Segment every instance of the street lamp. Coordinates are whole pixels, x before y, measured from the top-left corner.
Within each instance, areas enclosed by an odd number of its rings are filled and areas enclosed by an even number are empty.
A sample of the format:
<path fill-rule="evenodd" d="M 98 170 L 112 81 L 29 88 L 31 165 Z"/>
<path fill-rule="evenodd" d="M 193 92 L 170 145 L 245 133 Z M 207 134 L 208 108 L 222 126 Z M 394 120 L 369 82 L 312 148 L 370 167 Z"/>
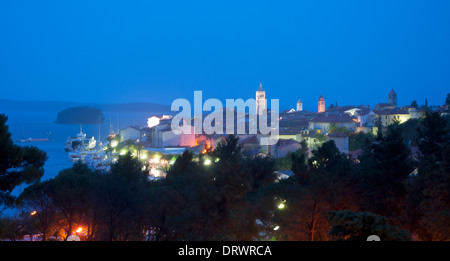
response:
<path fill-rule="evenodd" d="M 277 208 L 281 210 L 285 208 L 287 206 L 285 204 L 286 200 L 282 200 L 277 206 Z"/>
<path fill-rule="evenodd" d="M 209 166 L 207 165 L 211 165 L 212 162 L 211 161 L 209 158 L 205 159 L 204 164 L 204 165 Z"/>

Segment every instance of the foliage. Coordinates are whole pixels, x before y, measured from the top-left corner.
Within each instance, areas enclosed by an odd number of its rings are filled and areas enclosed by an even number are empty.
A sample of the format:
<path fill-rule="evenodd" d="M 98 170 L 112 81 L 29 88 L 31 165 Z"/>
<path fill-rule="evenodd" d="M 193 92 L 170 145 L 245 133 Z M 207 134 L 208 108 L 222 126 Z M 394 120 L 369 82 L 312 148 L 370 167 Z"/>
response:
<path fill-rule="evenodd" d="M 419 150 L 418 161 L 417 175 L 413 176 L 409 185 L 409 193 L 407 209 L 409 216 L 413 218 L 408 219 L 408 227 L 418 235 L 421 239 L 428 240 L 450 240 L 450 203 L 448 200 L 450 197 L 450 131 L 447 125 L 446 119 L 437 113 L 432 113 L 426 112 L 426 116 L 418 127 L 418 135 L 417 142 Z"/>
<path fill-rule="evenodd" d="M 366 144 L 374 142 L 375 138 L 373 134 L 372 133 L 356 132 L 351 132 L 353 133 L 349 133 L 349 151 L 354 151 L 360 149 L 362 149 Z"/>
<path fill-rule="evenodd" d="M 150 181 L 142 161 L 131 155 L 131 149 L 111 166 L 111 172 L 99 173 L 80 163 L 62 171 L 54 178 L 39 183 L 37 178 L 46 155 L 34 148 L 23 149 L 12 144 L 5 124 L 1 125 L 1 162 L 20 162 L 23 169 L 14 167 L 20 180 L 8 180 L 3 174 L 0 185 L 5 192 L 21 182 L 31 182 L 16 201 L 23 211 L 18 217 L 0 219 L 0 239 L 20 240 L 26 235 L 40 233 L 44 241 L 59 236 L 62 240 L 82 226 L 85 231 L 83 240 L 298 240 L 336 240 L 365 241 L 368 235 L 376 234 L 383 240 L 450 240 L 450 141 L 448 120 L 437 113 L 426 112 L 425 118 L 401 125 L 397 122 L 387 127 L 385 133 L 377 137 L 367 134 L 355 136 L 364 153 L 355 162 L 337 149 L 334 141 L 325 142 L 311 153 L 303 141 L 301 149 L 288 154 L 280 161 L 264 155 L 249 156 L 244 154 L 238 138 L 231 135 L 218 144 L 214 150 L 198 156 L 188 150 L 174 159 L 165 179 Z M 416 131 L 418 155 L 413 159 L 407 136 L 409 131 Z M 291 168 L 294 175 L 286 179 L 279 179 L 273 171 L 283 165 L 285 169 Z M 12 171 L 8 167 L 4 173 L 8 174 Z"/>
<path fill-rule="evenodd" d="M 370 235 L 376 235 L 380 237 L 381 241 L 410 241 L 411 237 L 408 231 L 403 230 L 398 227 L 390 225 L 386 217 L 378 216 L 372 213 L 364 212 L 360 213 L 347 210 L 341 211 L 330 211 L 328 218 L 332 227 L 329 233 L 334 240 L 343 241 L 341 240 L 350 241 L 366 241 Z"/>
<path fill-rule="evenodd" d="M 348 134 L 350 132 L 347 128 L 343 126 L 339 126 L 335 123 L 331 123 L 327 131 L 329 133 L 337 133 Z"/>
<path fill-rule="evenodd" d="M 414 168 L 414 162 L 412 159 L 410 150 L 402 136 L 402 127 L 396 122 L 388 126 L 387 134 L 378 141 L 368 145 L 364 148 L 364 152 L 360 159 L 360 164 L 356 166 L 357 180 L 362 185 L 357 188 L 362 199 L 361 206 L 364 211 L 369 211 L 379 215 L 385 216 L 391 219 L 399 215 L 401 211 L 401 203 L 406 194 L 405 182 L 407 178 L 412 172 Z"/>
<path fill-rule="evenodd" d="M 47 158 L 46 153 L 33 146 L 29 146 L 21 147 L 13 143 L 9 129 L 6 123 L 8 118 L 4 114 L 0 114 L 0 208 L 3 206 L 11 206 L 13 202 L 14 198 L 11 194 L 12 190 L 17 186 L 24 183 L 28 184 L 38 183 L 44 172 L 43 166 Z"/>

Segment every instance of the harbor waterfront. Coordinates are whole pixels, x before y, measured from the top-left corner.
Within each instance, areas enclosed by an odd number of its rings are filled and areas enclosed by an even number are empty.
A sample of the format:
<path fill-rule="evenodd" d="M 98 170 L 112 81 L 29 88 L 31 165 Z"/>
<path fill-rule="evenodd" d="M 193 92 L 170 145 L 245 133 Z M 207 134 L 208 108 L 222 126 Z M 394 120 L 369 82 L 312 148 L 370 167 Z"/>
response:
<path fill-rule="evenodd" d="M 44 175 L 41 179 L 42 181 L 54 178 L 61 170 L 72 167 L 73 162 L 69 160 L 69 154 L 65 151 L 65 147 L 68 137 L 74 137 L 80 130 L 80 125 L 64 125 L 55 123 L 57 112 L 8 111 L 3 111 L 8 117 L 8 124 L 11 135 L 11 139 L 18 145 L 23 146 L 34 146 L 46 152 L 48 157 L 44 167 Z M 115 132 L 123 126 L 140 125 L 145 125 L 148 117 L 148 113 L 135 112 L 131 113 L 109 113 L 105 112 L 105 122 L 100 125 L 100 140 L 106 145 L 106 138 L 110 131 L 110 118 Z M 99 138 L 99 125 L 83 125 L 83 132 L 89 136 L 93 136 L 97 141 Z M 27 185 L 22 184 L 14 189 L 12 195 L 18 196 Z M 12 213 L 6 210 L 4 214 Z M 119 126 L 116 125 L 119 119 Z"/>

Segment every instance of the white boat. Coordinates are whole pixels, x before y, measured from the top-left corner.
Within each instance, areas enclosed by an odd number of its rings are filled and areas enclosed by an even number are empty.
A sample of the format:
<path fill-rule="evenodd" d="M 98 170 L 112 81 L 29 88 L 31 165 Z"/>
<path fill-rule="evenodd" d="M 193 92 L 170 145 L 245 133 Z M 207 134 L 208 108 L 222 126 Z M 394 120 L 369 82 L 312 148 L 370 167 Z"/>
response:
<path fill-rule="evenodd" d="M 69 160 L 73 162 L 79 162 L 77 161 L 81 160 L 81 155 L 78 153 L 74 152 L 70 152 L 68 158 L 69 156 Z"/>
<path fill-rule="evenodd" d="M 87 137 L 85 133 L 79 132 L 76 137 L 69 137 L 66 142 L 65 145 L 65 150 L 66 152 L 70 151 L 81 150 L 92 150 L 96 148 L 96 143 L 97 143 L 94 137 Z"/>

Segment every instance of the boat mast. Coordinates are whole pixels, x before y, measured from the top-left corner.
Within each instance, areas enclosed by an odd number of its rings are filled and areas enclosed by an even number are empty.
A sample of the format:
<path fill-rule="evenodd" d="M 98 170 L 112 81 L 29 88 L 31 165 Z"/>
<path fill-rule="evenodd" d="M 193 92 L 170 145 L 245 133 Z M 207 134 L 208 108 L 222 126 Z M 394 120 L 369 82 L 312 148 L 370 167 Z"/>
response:
<path fill-rule="evenodd" d="M 99 134 L 99 139 L 97 140 L 101 141 L 101 137 L 100 122 L 100 115 L 98 116 L 99 120 L 98 122 Z"/>
<path fill-rule="evenodd" d="M 110 116 L 110 134 L 113 134 L 113 128 L 111 118 Z"/>

